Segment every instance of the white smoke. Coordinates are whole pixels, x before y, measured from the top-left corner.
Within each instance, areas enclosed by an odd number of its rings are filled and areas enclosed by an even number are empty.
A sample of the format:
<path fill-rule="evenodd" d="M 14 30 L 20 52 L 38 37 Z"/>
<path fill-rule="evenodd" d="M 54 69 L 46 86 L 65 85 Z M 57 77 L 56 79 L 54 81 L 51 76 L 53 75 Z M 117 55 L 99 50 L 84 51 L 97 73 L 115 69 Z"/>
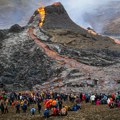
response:
<path fill-rule="evenodd" d="M 56 2 L 56 0 L 0 0 L 0 28 L 9 27 L 14 24 L 17 23 L 23 25 L 25 25 L 28 21 L 28 20 L 35 10 L 39 7 L 43 5 L 47 5 L 53 3 L 51 2 Z M 83 26 L 86 27 L 92 26 L 86 22 L 84 21 L 83 17 L 86 12 L 95 12 L 96 8 L 99 8 L 103 3 L 103 5 L 107 4 L 112 1 L 120 1 L 120 0 L 59 0 L 64 6 L 72 20 L 78 24 Z"/>
<path fill-rule="evenodd" d="M 60 0 L 60 1 L 65 7 L 65 8 L 67 11 L 72 20 L 78 24 L 81 25 L 85 27 L 93 27 L 87 22 L 85 22 L 84 17 L 85 13 L 91 13 L 98 12 L 95 10 L 100 9 L 102 8 L 100 8 L 102 4 L 103 5 L 107 5 L 109 2 L 114 1 L 114 2 L 116 1 L 120 1 L 120 0 Z M 52 0 L 54 1 L 56 0 Z"/>

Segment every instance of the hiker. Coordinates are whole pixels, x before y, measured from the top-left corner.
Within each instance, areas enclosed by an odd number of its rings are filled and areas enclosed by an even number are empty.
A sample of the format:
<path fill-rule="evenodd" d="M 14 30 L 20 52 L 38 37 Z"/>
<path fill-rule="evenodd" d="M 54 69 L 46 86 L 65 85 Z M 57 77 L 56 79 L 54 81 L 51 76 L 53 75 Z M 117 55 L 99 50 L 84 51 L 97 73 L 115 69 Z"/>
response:
<path fill-rule="evenodd" d="M 76 103 L 81 103 L 81 99 L 77 96 L 75 100 Z"/>
<path fill-rule="evenodd" d="M 86 98 L 85 94 L 82 94 L 82 100 L 83 102 Z"/>
<path fill-rule="evenodd" d="M 113 92 L 111 96 L 114 102 L 115 99 L 115 94 Z"/>
<path fill-rule="evenodd" d="M 60 111 L 60 115 L 62 116 L 66 116 L 67 114 L 67 110 L 63 105 L 63 107 Z"/>
<path fill-rule="evenodd" d="M 109 103 L 109 108 L 111 109 L 115 107 L 115 105 L 113 101 Z"/>
<path fill-rule="evenodd" d="M 96 105 L 100 105 L 100 100 L 98 98 L 96 101 Z"/>
<path fill-rule="evenodd" d="M 44 117 L 47 118 L 50 116 L 49 109 L 46 108 L 44 111 Z"/>
<path fill-rule="evenodd" d="M 76 105 L 79 110 L 81 107 L 81 100 L 77 95 L 76 101 Z"/>
<path fill-rule="evenodd" d="M 80 96 L 79 96 L 82 102 L 82 93 L 80 93 Z"/>
<path fill-rule="evenodd" d="M 4 106 L 4 112 L 7 113 L 8 113 L 8 99 L 6 99 Z"/>
<path fill-rule="evenodd" d="M 35 115 L 36 110 L 33 106 L 30 111 L 32 115 Z"/>
<path fill-rule="evenodd" d="M 59 100 L 58 101 L 59 110 L 63 109 L 62 108 L 62 104 L 63 104 L 61 99 Z"/>
<path fill-rule="evenodd" d="M 108 106 L 112 100 L 111 98 L 108 98 L 107 102 Z"/>
<path fill-rule="evenodd" d="M 116 99 L 115 102 L 115 106 L 119 108 L 120 108 L 120 103 L 119 99 Z"/>
<path fill-rule="evenodd" d="M 95 104 L 95 95 L 93 93 L 90 98 L 92 104 Z"/>
<path fill-rule="evenodd" d="M 71 111 L 78 111 L 76 110 L 81 109 L 79 108 L 81 107 L 76 104 L 72 106 Z"/>
<path fill-rule="evenodd" d="M 58 115 L 59 113 L 57 107 L 53 107 L 52 110 L 54 116 Z"/>
<path fill-rule="evenodd" d="M 27 109 L 27 105 L 26 101 L 25 101 L 22 107 L 23 112 L 26 113 Z"/>
<path fill-rule="evenodd" d="M 108 98 L 104 93 L 101 100 L 101 104 L 107 104 L 107 100 Z"/>
<path fill-rule="evenodd" d="M 16 107 L 16 113 L 20 113 L 20 104 L 17 100 L 15 107 Z"/>
<path fill-rule="evenodd" d="M 1 94 L 0 96 L 0 100 L 4 99 L 3 98 Z"/>
<path fill-rule="evenodd" d="M 86 92 L 85 97 L 85 102 L 88 103 L 90 99 L 89 93 L 88 95 Z"/>
<path fill-rule="evenodd" d="M 70 102 L 72 102 L 73 103 L 75 99 L 75 96 L 72 94 L 70 94 L 69 98 Z"/>
<path fill-rule="evenodd" d="M 55 107 L 59 106 L 58 105 L 58 100 L 53 100 L 52 102 L 52 106 Z"/>
<path fill-rule="evenodd" d="M 4 115 L 4 107 L 3 100 L 0 105 L 2 115 L 3 113 Z"/>
<path fill-rule="evenodd" d="M 51 108 L 52 102 L 54 100 L 51 99 L 49 100 L 45 100 L 44 102 L 45 108 L 49 108 L 47 109 Z"/>
<path fill-rule="evenodd" d="M 41 109 L 41 105 L 38 101 L 37 108 L 38 106 L 38 113 L 40 114 Z"/>

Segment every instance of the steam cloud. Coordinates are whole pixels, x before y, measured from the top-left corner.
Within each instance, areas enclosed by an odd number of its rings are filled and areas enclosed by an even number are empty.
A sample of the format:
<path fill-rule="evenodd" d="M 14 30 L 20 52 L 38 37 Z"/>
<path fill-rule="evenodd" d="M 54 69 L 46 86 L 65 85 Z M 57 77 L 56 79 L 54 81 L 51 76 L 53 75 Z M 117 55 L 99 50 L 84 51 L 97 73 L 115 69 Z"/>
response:
<path fill-rule="evenodd" d="M 43 5 L 47 5 L 57 1 L 53 0 L 0 0 L 0 29 L 5 28 L 7 28 L 11 26 L 12 25 L 17 23 L 21 25 L 25 25 L 28 21 L 30 17 L 37 8 Z M 105 5 L 112 1 L 120 1 L 120 0 L 87 0 L 59 0 L 64 6 L 72 20 L 78 24 L 85 27 L 91 26 L 86 22 L 84 21 L 83 17 L 86 12 L 95 12 L 95 9 L 99 7 L 99 6 L 103 4 Z"/>

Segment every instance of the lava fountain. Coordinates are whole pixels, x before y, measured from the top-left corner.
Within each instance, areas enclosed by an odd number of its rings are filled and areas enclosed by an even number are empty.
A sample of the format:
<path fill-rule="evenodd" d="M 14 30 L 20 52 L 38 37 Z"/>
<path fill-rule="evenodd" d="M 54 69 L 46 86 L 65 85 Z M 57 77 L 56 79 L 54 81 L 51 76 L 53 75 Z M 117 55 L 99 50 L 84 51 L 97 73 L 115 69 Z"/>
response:
<path fill-rule="evenodd" d="M 43 5 L 42 7 L 37 9 L 38 13 L 39 12 L 41 20 L 40 21 L 39 26 L 42 27 L 45 17 L 45 13 L 46 15 L 45 11 L 45 7 Z"/>

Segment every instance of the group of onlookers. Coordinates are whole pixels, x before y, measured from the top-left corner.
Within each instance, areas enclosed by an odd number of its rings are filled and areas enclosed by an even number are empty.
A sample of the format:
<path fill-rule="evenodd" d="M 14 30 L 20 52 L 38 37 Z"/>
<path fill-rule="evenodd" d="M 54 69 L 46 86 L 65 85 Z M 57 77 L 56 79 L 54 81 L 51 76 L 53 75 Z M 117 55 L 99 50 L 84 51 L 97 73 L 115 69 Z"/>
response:
<path fill-rule="evenodd" d="M 9 93 L 3 92 L 0 94 L 0 105 L 1 113 L 4 114 L 8 113 L 9 109 L 8 105 L 9 106 L 11 106 L 15 108 L 16 109 L 16 113 L 20 113 L 21 111 L 24 113 L 26 113 L 30 108 L 30 112 L 33 116 L 38 111 L 39 115 L 41 113 L 43 113 L 44 117 L 48 117 L 51 115 L 57 116 L 58 115 L 67 115 L 68 111 L 76 111 L 80 109 L 81 109 L 81 105 L 84 100 L 86 104 L 87 103 L 92 102 L 90 103 L 94 105 L 107 104 L 110 108 L 114 108 L 116 107 L 120 108 L 120 92 L 108 94 L 109 95 L 103 94 L 95 94 L 83 93 L 77 94 L 73 93 L 69 94 L 53 92 L 45 91 L 47 92 L 40 92 L 42 93 L 36 92 L 27 92 L 19 93 L 13 92 Z M 71 104 L 68 103 L 73 103 Z"/>

